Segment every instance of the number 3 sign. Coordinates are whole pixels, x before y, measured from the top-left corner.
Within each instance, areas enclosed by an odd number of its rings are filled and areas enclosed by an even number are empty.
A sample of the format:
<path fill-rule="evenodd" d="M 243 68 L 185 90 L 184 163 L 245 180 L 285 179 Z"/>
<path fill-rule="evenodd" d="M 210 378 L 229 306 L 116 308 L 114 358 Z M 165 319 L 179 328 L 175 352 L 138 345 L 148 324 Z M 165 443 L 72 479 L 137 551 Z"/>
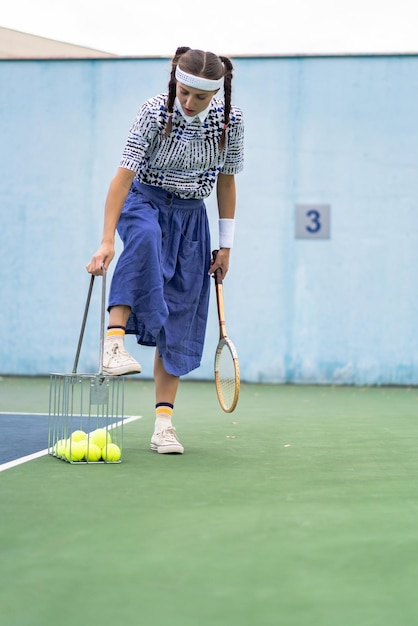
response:
<path fill-rule="evenodd" d="M 301 204 L 295 206 L 295 238 L 314 239 L 326 239 L 330 238 L 330 206 L 328 205 Z"/>

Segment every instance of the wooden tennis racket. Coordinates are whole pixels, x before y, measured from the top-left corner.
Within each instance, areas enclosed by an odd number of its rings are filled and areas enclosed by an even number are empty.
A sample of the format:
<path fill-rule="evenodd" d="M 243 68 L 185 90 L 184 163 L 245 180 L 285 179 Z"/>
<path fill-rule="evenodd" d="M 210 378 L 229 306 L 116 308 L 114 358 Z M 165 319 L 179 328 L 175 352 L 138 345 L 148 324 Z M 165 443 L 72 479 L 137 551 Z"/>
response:
<path fill-rule="evenodd" d="M 234 345 L 227 335 L 226 330 L 224 307 L 222 272 L 219 267 L 214 273 L 215 284 L 219 325 L 219 341 L 216 349 L 214 363 L 214 373 L 217 396 L 221 407 L 225 412 L 230 413 L 235 409 L 238 401 L 240 389 L 240 374 L 239 363 L 237 353 Z M 217 249 L 211 254 L 214 261 L 217 255 Z"/>

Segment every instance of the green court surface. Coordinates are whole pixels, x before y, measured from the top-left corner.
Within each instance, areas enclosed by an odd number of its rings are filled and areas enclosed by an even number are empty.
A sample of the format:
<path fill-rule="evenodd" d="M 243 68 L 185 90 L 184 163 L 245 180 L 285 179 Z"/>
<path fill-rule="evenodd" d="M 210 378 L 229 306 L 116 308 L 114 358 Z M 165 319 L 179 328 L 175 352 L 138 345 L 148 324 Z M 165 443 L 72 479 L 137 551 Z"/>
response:
<path fill-rule="evenodd" d="M 183 456 L 156 455 L 148 448 L 154 420 L 152 381 L 126 381 L 126 413 L 144 417 L 126 425 L 122 464 L 73 466 L 48 455 L 1 472 L 0 602 L 2 623 L 8 626 L 35 626 L 87 624 L 214 626 L 411 626 L 418 623 L 417 580 L 418 576 L 418 389 L 244 385 L 237 410 L 229 416 L 218 407 L 213 383 L 182 382 L 175 410 L 175 426 L 186 451 Z M 1 411 L 47 412 L 49 379 L 4 378 L 0 383 Z"/>

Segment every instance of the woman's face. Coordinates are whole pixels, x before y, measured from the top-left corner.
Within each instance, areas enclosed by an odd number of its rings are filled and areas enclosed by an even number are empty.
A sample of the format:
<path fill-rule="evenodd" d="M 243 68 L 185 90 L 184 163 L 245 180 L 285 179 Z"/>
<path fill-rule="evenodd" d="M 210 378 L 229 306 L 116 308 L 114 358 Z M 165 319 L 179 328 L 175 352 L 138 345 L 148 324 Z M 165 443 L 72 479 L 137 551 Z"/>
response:
<path fill-rule="evenodd" d="M 211 100 L 218 90 L 210 91 L 205 91 L 193 88 L 177 82 L 176 89 L 176 95 L 179 100 L 185 114 L 191 117 L 193 117 L 197 115 L 208 107 Z"/>

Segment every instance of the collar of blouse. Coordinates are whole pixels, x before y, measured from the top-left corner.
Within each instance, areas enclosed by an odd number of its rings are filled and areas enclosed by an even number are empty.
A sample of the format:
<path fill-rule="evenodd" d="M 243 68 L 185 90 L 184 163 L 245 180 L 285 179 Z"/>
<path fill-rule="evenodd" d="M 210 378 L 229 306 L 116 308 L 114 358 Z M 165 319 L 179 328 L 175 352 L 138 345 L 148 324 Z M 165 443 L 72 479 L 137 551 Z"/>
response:
<path fill-rule="evenodd" d="M 197 117 L 202 124 L 205 120 L 208 114 L 212 104 L 212 99 L 207 108 L 202 111 L 195 116 L 190 116 L 186 115 L 177 97 L 176 96 L 175 104 L 178 110 L 181 114 L 182 116 L 188 124 L 192 123 Z"/>

